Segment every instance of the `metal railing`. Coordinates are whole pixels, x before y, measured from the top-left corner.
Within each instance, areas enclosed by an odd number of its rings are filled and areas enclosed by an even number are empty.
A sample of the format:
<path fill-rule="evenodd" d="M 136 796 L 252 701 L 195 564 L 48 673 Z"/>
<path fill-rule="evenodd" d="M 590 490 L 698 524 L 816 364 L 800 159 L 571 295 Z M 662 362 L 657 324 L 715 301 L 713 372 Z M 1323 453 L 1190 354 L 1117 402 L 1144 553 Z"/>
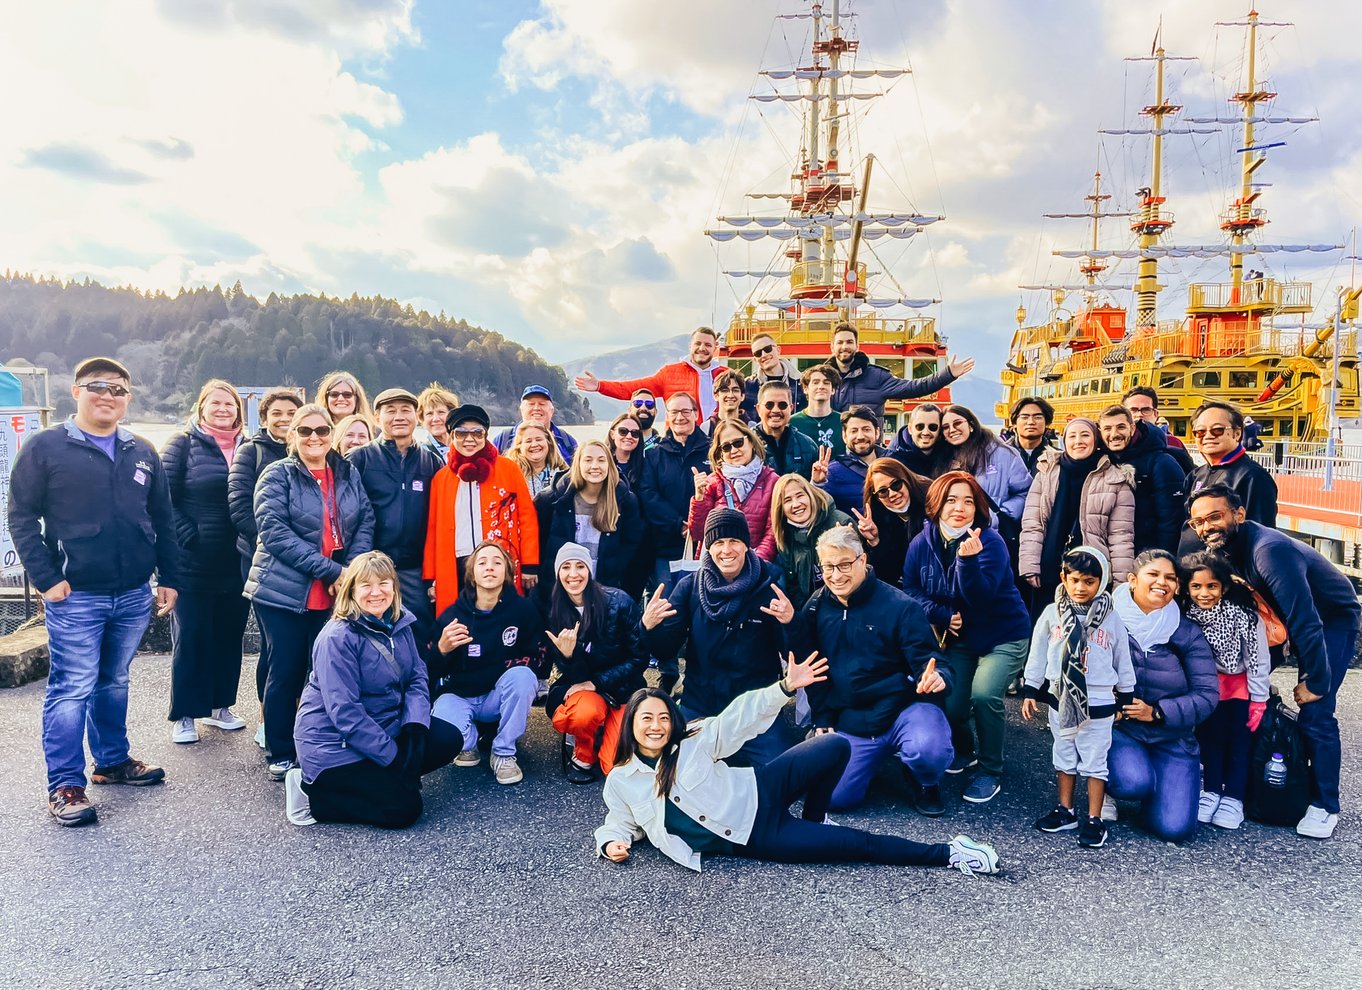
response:
<path fill-rule="evenodd" d="M 1190 309 L 1219 309 L 1234 308 L 1246 305 L 1264 305 L 1276 308 L 1302 308 L 1309 309 L 1312 305 L 1312 283 L 1306 282 L 1282 283 L 1270 278 L 1244 280 L 1237 288 L 1231 283 L 1194 283 L 1189 286 L 1188 304 Z"/>
<path fill-rule="evenodd" d="M 729 347 L 748 344 L 759 333 L 771 334 L 781 345 L 801 343 L 829 343 L 837 323 L 850 322 L 857 330 L 860 344 L 919 345 L 944 345 L 945 341 L 936 331 L 935 318 L 921 317 L 890 319 L 871 315 L 854 317 L 848 320 L 838 315 L 805 316 L 797 319 L 781 314 L 774 316 L 749 316 L 739 312 L 731 321 L 725 335 L 725 344 Z"/>

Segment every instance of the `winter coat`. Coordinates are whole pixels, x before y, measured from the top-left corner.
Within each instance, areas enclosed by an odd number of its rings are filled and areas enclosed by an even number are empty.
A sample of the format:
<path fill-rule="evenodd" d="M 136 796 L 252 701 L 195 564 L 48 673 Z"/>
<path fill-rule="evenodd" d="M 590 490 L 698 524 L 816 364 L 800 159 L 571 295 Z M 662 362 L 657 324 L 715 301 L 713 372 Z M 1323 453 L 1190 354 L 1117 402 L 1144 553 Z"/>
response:
<path fill-rule="evenodd" d="M 683 443 L 668 433 L 661 437 L 655 446 L 647 450 L 644 461 L 641 501 L 645 521 L 648 525 L 654 554 L 658 559 L 680 559 L 685 543 L 685 532 L 694 488 L 693 469 L 709 473 L 708 452 L 709 438 L 698 428 Z"/>
<path fill-rule="evenodd" d="M 1110 561 L 1113 581 L 1118 584 L 1125 582 L 1134 565 L 1134 523 L 1135 517 L 1134 468 L 1113 465 L 1106 455 L 1100 455 L 1099 466 L 1089 474 L 1083 485 L 1078 514 L 1082 543 L 1098 548 Z M 1043 455 L 1026 501 L 1022 520 L 1018 572 L 1023 576 L 1040 573 L 1045 536 L 1057 494 L 1060 475 L 1060 452 L 1052 451 Z"/>
<path fill-rule="evenodd" d="M 682 576 L 667 597 L 677 612 L 650 630 L 642 630 L 642 641 L 655 657 L 676 656 L 685 645 L 686 667 L 684 707 L 689 717 L 715 716 L 743 692 L 774 682 L 782 676 L 781 660 L 787 647 L 787 627 L 760 610 L 775 598 L 771 587 L 780 583 L 780 573 L 774 564 L 762 563 L 762 577 L 745 598 L 739 622 L 723 624 L 704 615 L 696 571 Z"/>
<path fill-rule="evenodd" d="M 269 465 L 287 456 L 289 451 L 284 443 L 274 439 L 263 426 L 254 436 L 246 438 L 237 448 L 228 476 L 228 499 L 229 511 L 238 535 L 236 545 L 238 553 L 250 560 L 259 541 L 254 512 L 254 491 L 260 476 Z"/>
<path fill-rule="evenodd" d="M 1165 717 L 1162 723 L 1123 719 L 1116 723 L 1117 728 L 1139 742 L 1147 744 L 1179 739 L 1193 740 L 1196 726 L 1210 716 L 1220 702 L 1219 678 L 1212 651 L 1201 628 L 1184 615 L 1169 642 L 1144 652 L 1132 636 L 1129 644 L 1136 677 L 1135 698 L 1160 709 Z"/>
<path fill-rule="evenodd" d="M 831 496 L 837 508 L 848 515 L 854 510 L 863 512 L 866 500 L 864 487 L 869 465 L 864 459 L 849 453 L 833 457 L 828 466 L 827 479 L 818 485 Z M 876 458 L 885 455 L 882 448 L 876 448 L 874 452 Z"/>
<path fill-rule="evenodd" d="M 1117 465 L 1130 465 L 1135 471 L 1135 499 L 1134 548 L 1137 555 L 1147 549 L 1157 548 L 1176 553 L 1185 516 L 1183 484 L 1185 476 L 1174 457 L 1169 453 L 1165 435 L 1162 430 L 1137 422 L 1135 434 L 1130 444 L 1122 451 L 1107 455 Z"/>
<path fill-rule="evenodd" d="M 796 640 L 807 653 L 815 650 L 830 661 L 826 681 L 810 685 L 806 690 L 815 726 L 865 738 L 884 735 L 907 706 L 921 702 L 942 705 L 953 681 L 922 608 L 905 593 L 877 579 L 872 568 L 844 606 L 826 587 L 811 598 L 798 615 Z M 929 694 L 918 694 L 915 688 L 929 661 L 934 658 L 947 689 Z"/>
<path fill-rule="evenodd" d="M 905 425 L 897 433 L 887 452 L 888 456 L 900 461 L 912 472 L 930 480 L 944 472 L 946 463 L 953 457 L 953 449 L 940 438 L 929 451 L 922 450 L 911 439 L 910 426 Z"/>
<path fill-rule="evenodd" d="M 580 637 L 571 657 L 566 658 L 546 639 L 549 659 L 558 665 L 559 674 L 544 701 L 549 720 L 566 699 L 566 691 L 575 684 L 590 681 L 610 706 L 620 706 L 626 703 L 635 691 L 646 686 L 644 673 L 648 665 L 646 649 L 641 645 L 640 604 L 620 589 L 602 586 L 606 601 L 606 616 L 604 628 L 595 632 L 589 640 Z"/>
<path fill-rule="evenodd" d="M 549 430 L 564 461 L 570 465 L 575 454 L 578 444 L 577 440 L 572 436 L 558 427 L 555 423 L 550 422 Z M 492 440 L 499 453 L 505 454 L 513 443 L 517 432 L 522 423 L 518 423 L 502 431 Z"/>
<path fill-rule="evenodd" d="M 775 558 L 775 544 L 771 521 L 771 503 L 774 487 L 780 476 L 768 466 L 763 466 L 752 489 L 745 500 L 739 500 L 734 485 L 717 470 L 713 475 L 701 498 L 691 500 L 688 521 L 689 531 L 697 547 L 701 544 L 708 514 L 715 508 L 732 507 L 740 510 L 747 520 L 751 537 L 749 547 L 766 562 Z"/>
<path fill-rule="evenodd" d="M 356 470 L 336 452 L 327 454 L 327 465 L 332 472 L 342 548 L 332 557 L 322 555 L 323 495 L 321 485 L 295 454 L 268 466 L 255 487 L 254 508 L 259 538 L 244 590 L 245 596 L 260 604 L 300 613 L 306 611 L 309 589 L 315 579 L 329 586 L 340 577 L 345 563 L 372 549 L 374 522 L 373 512 Z"/>
<path fill-rule="evenodd" d="M 447 693 L 466 698 L 477 698 L 492 692 L 498 679 L 511 667 L 526 666 L 542 677 L 548 673 L 546 638 L 541 613 L 534 604 L 511 589 L 506 589 L 491 610 L 483 612 L 476 607 L 476 593 L 470 588 L 439 614 L 435 625 L 437 641 L 429 662 L 432 698 Z M 438 638 L 456 618 L 468 628 L 473 640 L 450 653 L 439 652 Z"/>
<path fill-rule="evenodd" d="M 30 580 L 41 594 L 65 580 L 76 591 L 117 595 L 145 585 L 155 570 L 160 586 L 179 589 L 181 583 L 180 556 L 169 489 L 163 465 L 151 443 L 122 427 L 116 428 L 114 460 L 88 440 L 71 419 L 30 436 L 18 451 L 9 480 L 8 517 L 11 539 Z"/>
<path fill-rule="evenodd" d="M 983 469 L 974 476 L 993 503 L 990 507 L 995 528 L 999 525 L 997 517 L 999 509 L 1014 520 L 1020 520 L 1026 505 L 1027 496 L 1033 482 L 1032 477 L 1020 455 L 1011 447 L 995 440 L 988 448 Z M 952 456 L 946 456 L 943 460 L 942 473 L 950 467 Z"/>
<path fill-rule="evenodd" d="M 540 566 L 538 519 L 525 477 L 516 462 L 499 454 L 492 463 L 488 479 L 479 485 L 478 495 L 483 539 L 498 541 L 508 550 L 516 567 L 515 582 L 517 589 L 523 589 L 522 578 L 524 574 L 537 574 Z M 433 481 L 424 555 L 423 579 L 435 582 L 437 613 L 447 610 L 458 597 L 462 575 L 458 573 L 454 515 L 461 481 L 451 464 L 447 464 L 436 473 Z"/>
<path fill-rule="evenodd" d="M 444 464 L 429 450 L 413 443 L 403 455 L 392 440 L 380 439 L 350 451 L 347 459 L 358 471 L 375 514 L 374 546 L 388 555 L 399 570 L 416 570 L 422 567 L 428 522 L 432 479 Z"/>
<path fill-rule="evenodd" d="M 746 379 L 744 385 L 745 393 L 741 408 L 744 417 L 749 421 L 755 422 L 759 420 L 757 405 L 758 396 L 761 386 L 768 381 L 779 381 L 789 388 L 791 395 L 791 413 L 804 407 L 806 401 L 801 382 L 801 374 L 793 361 L 782 360 L 782 375 L 768 376 L 756 366 L 756 373 Z"/>
<path fill-rule="evenodd" d="M 801 608 L 811 595 L 823 584 L 816 554 L 817 541 L 822 534 L 839 525 L 852 525 L 853 519 L 832 506 L 827 512 L 817 519 L 807 529 L 801 529 L 787 523 L 788 537 L 786 550 L 777 550 L 775 562 L 783 574 L 783 589 L 796 609 Z"/>
<path fill-rule="evenodd" d="M 195 425 L 168 439 L 161 453 L 175 515 L 177 540 L 181 551 L 182 590 L 227 594 L 240 594 L 243 586 L 239 555 L 236 548 L 237 533 L 230 514 L 228 500 L 229 465 L 216 441 Z"/>
<path fill-rule="evenodd" d="M 818 459 L 819 453 L 817 445 L 805 435 L 788 425 L 779 442 L 758 427 L 757 431 L 766 449 L 765 463 L 774 470 L 778 476 L 794 473 L 799 475 L 807 480 L 811 479 L 813 463 Z"/>
<path fill-rule="evenodd" d="M 857 405 L 868 405 L 882 419 L 886 400 L 921 398 L 934 394 L 952 383 L 957 377 L 948 369 L 915 379 L 907 380 L 898 378 L 882 367 L 870 364 L 868 356 L 862 351 L 854 355 L 849 371 L 841 372 L 842 379 L 832 399 L 832 406 L 840 412 Z"/>
<path fill-rule="evenodd" d="M 619 519 L 615 531 L 601 534 L 594 577 L 600 584 L 620 589 L 631 576 L 641 542 L 643 525 L 636 498 L 624 485 L 618 485 L 616 491 Z M 541 493 L 534 502 L 538 518 L 540 548 L 539 557 L 545 568 L 544 580 L 539 587 L 541 600 L 546 602 L 557 575 L 546 572 L 552 567 L 558 552 L 566 543 L 577 542 L 575 503 L 576 491 L 566 476 L 559 479 L 551 490 Z"/>
<path fill-rule="evenodd" d="M 1089 718 L 1097 719 L 1115 715 L 1118 708 L 1129 702 L 1137 684 L 1131 656 L 1131 641 L 1122 618 L 1112 609 L 1097 629 L 1087 629 L 1083 663 L 1089 703 Z M 1042 612 L 1031 639 L 1030 650 L 1023 674 L 1028 697 L 1045 702 L 1058 712 L 1059 706 L 1056 690 L 1062 678 L 1065 632 L 1058 616 L 1058 606 L 1052 602 Z"/>
<path fill-rule="evenodd" d="M 1276 528 L 1278 511 L 1276 482 L 1267 471 L 1245 452 L 1241 450 L 1218 465 L 1204 464 L 1196 468 L 1187 479 L 1185 487 L 1189 500 L 1198 490 L 1221 483 L 1234 490 L 1242 500 L 1247 519 L 1269 528 Z M 1184 523 L 1178 549 L 1180 556 L 1205 549 L 1205 545 L 1189 526 Z"/>
<path fill-rule="evenodd" d="M 983 656 L 1000 644 L 1028 638 L 1031 631 L 1030 617 L 1016 586 L 1006 543 L 996 530 L 981 529 L 982 550 L 971 556 L 956 555 L 948 568 L 942 561 L 943 537 L 939 524 L 928 521 L 909 545 L 902 571 L 901 589 L 922 608 L 932 626 L 941 633 L 947 631 L 954 614 L 959 613 L 963 621 L 958 640 L 975 656 Z"/>
<path fill-rule="evenodd" d="M 294 736 L 297 755 L 305 780 L 311 783 L 325 770 L 366 760 L 388 767 L 399 752 L 394 738 L 407 724 L 430 725 L 430 702 L 426 666 L 418 653 L 412 630 L 414 616 L 403 608 L 390 636 L 354 618 L 329 620 L 313 644 L 312 665 L 295 721 Z"/>
<path fill-rule="evenodd" d="M 1017 453 L 1021 458 L 1029 473 L 1034 477 L 1039 467 L 1039 459 L 1047 450 L 1059 450 L 1058 445 L 1055 441 L 1055 436 L 1052 430 L 1047 429 L 1044 439 L 1041 445 L 1031 450 L 1027 450 L 1021 446 L 1015 434 L 1009 435 L 1007 439 L 1002 441 Z"/>
<path fill-rule="evenodd" d="M 908 547 L 913 537 L 922 530 L 925 520 L 925 509 L 920 503 L 912 504 L 910 511 L 906 516 L 900 516 L 884 506 L 880 499 L 872 497 L 870 501 L 871 519 L 878 529 L 879 538 L 877 544 L 867 550 L 868 561 L 882 581 L 897 587 L 902 575 Z"/>

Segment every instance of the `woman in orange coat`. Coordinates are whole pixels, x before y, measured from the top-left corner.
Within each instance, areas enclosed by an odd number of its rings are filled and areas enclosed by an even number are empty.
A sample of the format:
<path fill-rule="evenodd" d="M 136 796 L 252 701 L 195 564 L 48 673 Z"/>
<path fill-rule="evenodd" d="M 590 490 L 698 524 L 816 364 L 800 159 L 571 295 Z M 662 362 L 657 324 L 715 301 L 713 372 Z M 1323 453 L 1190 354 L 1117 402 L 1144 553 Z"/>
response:
<path fill-rule="evenodd" d="M 536 585 L 539 562 L 538 519 L 524 474 L 513 460 L 499 455 L 495 446 L 487 441 L 490 418 L 480 406 L 464 405 L 448 413 L 449 445 L 448 463 L 433 477 L 423 577 L 434 582 L 435 610 L 438 615 L 455 602 L 466 559 L 483 540 L 499 542 L 509 553 L 515 565 L 515 585 L 523 593 Z"/>

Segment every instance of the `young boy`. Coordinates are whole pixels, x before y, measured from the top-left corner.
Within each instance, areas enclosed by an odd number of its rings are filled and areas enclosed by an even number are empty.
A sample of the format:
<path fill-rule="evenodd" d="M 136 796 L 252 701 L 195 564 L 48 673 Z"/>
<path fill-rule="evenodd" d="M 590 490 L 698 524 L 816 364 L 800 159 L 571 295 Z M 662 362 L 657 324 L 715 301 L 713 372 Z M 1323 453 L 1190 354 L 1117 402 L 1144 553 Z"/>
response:
<path fill-rule="evenodd" d="M 801 382 L 807 401 L 805 408 L 790 418 L 790 427 L 810 438 L 821 447 L 831 448 L 831 456 L 835 458 L 845 453 L 840 414 L 832 408 L 831 399 L 841 380 L 840 374 L 830 364 L 820 364 L 805 371 L 801 377 Z"/>
<path fill-rule="evenodd" d="M 1042 699 L 1050 706 L 1049 721 L 1054 741 L 1052 758 L 1057 774 L 1059 804 L 1034 825 L 1047 834 L 1078 828 L 1080 846 L 1100 849 L 1108 834 L 1101 813 L 1108 775 L 1107 760 L 1116 710 L 1134 698 L 1135 674 L 1130 655 L 1127 631 L 1105 590 L 1110 580 L 1110 566 L 1104 555 L 1092 546 L 1079 546 L 1065 553 L 1061 566 L 1061 586 L 1054 602 L 1045 608 L 1034 630 L 1029 658 L 1024 672 L 1025 686 L 1021 715 L 1025 720 L 1034 716 Z M 1086 816 L 1078 817 L 1073 806 L 1078 775 L 1088 778 L 1088 807 Z"/>

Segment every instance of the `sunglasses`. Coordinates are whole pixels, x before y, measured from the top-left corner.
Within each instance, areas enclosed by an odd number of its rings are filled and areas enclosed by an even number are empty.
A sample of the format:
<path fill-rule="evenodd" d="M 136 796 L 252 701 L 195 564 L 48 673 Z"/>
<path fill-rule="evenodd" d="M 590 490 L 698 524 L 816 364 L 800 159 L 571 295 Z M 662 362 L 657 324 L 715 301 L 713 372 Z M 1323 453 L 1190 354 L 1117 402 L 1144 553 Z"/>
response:
<path fill-rule="evenodd" d="M 769 411 L 774 410 L 786 410 L 790 407 L 790 403 L 786 401 L 767 401 L 763 403 L 764 408 Z"/>
<path fill-rule="evenodd" d="M 1194 429 L 1192 431 L 1193 437 L 1199 440 L 1208 436 L 1212 438 L 1219 438 L 1230 428 L 1222 424 L 1217 424 L 1208 428 Z"/>
<path fill-rule="evenodd" d="M 106 396 L 121 398 L 130 395 L 131 390 L 127 387 L 118 384 L 101 381 L 94 381 L 76 386 L 84 389 L 88 392 L 101 397 Z"/>
<path fill-rule="evenodd" d="M 326 392 L 327 398 L 354 398 L 356 395 L 356 391 L 345 389 L 333 389 Z"/>
<path fill-rule="evenodd" d="M 763 347 L 752 350 L 753 357 L 760 358 L 774 351 L 776 344 L 770 344 Z"/>
<path fill-rule="evenodd" d="M 906 486 L 906 482 L 901 479 L 897 479 L 890 482 L 885 486 L 872 490 L 872 494 L 876 497 L 882 500 L 888 497 L 890 493 L 900 493 Z"/>
<path fill-rule="evenodd" d="M 726 454 L 735 450 L 742 449 L 747 442 L 746 437 L 741 437 L 737 439 L 721 443 L 719 447 L 720 452 Z"/>
<path fill-rule="evenodd" d="M 927 432 L 934 433 L 938 432 L 940 428 L 939 424 L 921 423 L 912 425 L 915 432 Z"/>
<path fill-rule="evenodd" d="M 645 408 L 651 410 L 655 408 L 655 400 L 651 399 L 634 399 L 633 404 L 635 408 Z"/>
<path fill-rule="evenodd" d="M 453 432 L 454 436 L 460 439 L 480 439 L 486 437 L 486 430 L 482 428 L 456 428 Z"/>
<path fill-rule="evenodd" d="M 305 438 L 309 438 L 315 435 L 320 438 L 326 438 L 330 436 L 333 430 L 333 426 L 324 424 L 316 427 L 302 426 L 295 427 L 295 431 L 299 437 Z"/>
<path fill-rule="evenodd" d="M 616 436 L 622 438 L 627 438 L 631 437 L 637 439 L 642 438 L 642 431 L 637 429 L 632 429 L 620 426 L 616 430 Z"/>

